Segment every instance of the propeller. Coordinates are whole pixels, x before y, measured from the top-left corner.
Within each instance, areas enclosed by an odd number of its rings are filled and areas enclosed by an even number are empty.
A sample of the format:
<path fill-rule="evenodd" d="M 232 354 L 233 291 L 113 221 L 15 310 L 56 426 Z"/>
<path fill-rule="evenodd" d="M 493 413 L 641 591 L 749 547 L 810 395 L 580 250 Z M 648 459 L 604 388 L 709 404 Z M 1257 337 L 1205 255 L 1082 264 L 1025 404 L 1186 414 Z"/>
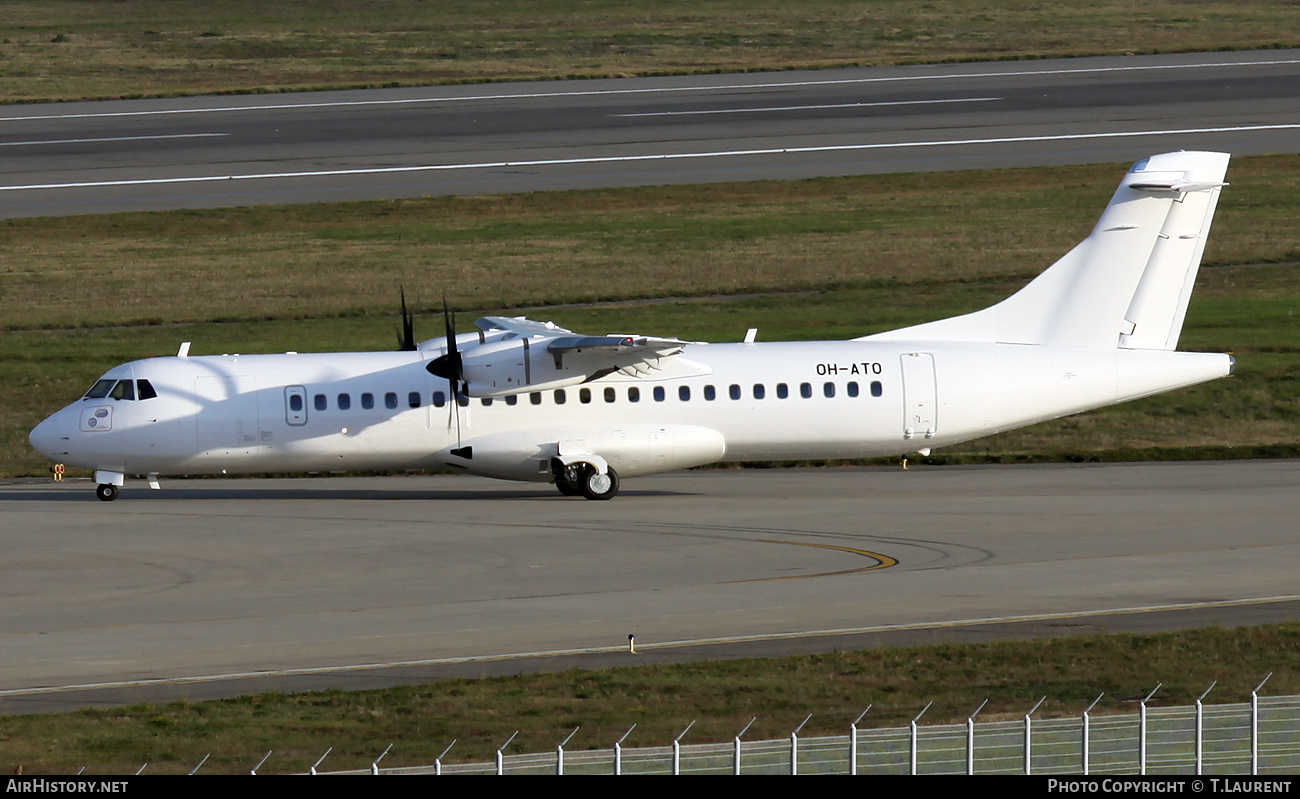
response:
<path fill-rule="evenodd" d="M 443 298 L 447 352 L 429 363 L 426 368 L 431 374 L 448 380 L 452 391 L 452 413 L 454 413 L 457 436 L 457 449 L 452 451 L 453 454 L 469 457 L 461 443 L 461 427 L 459 409 L 461 396 L 467 393 L 468 387 L 464 380 L 462 356 L 457 345 L 454 316 L 449 310 L 445 294 Z"/>
<path fill-rule="evenodd" d="M 408 311 L 404 294 L 404 287 L 399 288 L 401 299 L 401 315 L 402 319 L 398 337 L 399 351 L 416 351 L 417 347 L 414 340 L 413 321 L 413 316 Z"/>

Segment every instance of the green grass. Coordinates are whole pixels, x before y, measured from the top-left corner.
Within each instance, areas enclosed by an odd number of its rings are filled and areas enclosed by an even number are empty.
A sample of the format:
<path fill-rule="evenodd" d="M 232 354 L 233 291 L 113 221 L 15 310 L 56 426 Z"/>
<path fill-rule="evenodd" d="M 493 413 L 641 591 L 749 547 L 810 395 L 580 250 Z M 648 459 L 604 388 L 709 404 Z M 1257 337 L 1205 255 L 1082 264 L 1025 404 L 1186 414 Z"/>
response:
<path fill-rule="evenodd" d="M 559 308 L 531 313 L 586 332 L 632 331 L 715 341 L 738 341 L 748 327 L 759 327 L 760 340 L 846 338 L 970 311 L 1005 297 L 1087 235 L 1121 172 L 1110 165 L 597 191 L 0 221 L 0 336 L 0 475 L 44 474 L 48 465 L 26 445 L 26 432 L 42 417 L 75 398 L 103 371 L 126 360 L 174 353 L 181 340 L 193 340 L 195 353 L 392 349 L 396 342 L 396 293 L 403 284 L 421 313 L 418 334 L 439 335 L 441 292 L 469 316 L 504 308 L 664 297 L 686 298 L 591 308 Z M 1236 378 L 1007 434 L 935 453 L 946 459 L 1020 460 L 1297 454 L 1300 251 L 1293 229 L 1300 212 L 1300 157 L 1238 158 L 1231 170 L 1181 344 L 1182 349 L 1235 352 L 1240 362 Z"/>
<path fill-rule="evenodd" d="M 334 748 L 324 767 L 333 770 L 365 768 L 390 743 L 395 744 L 384 766 L 427 765 L 454 739 L 458 740 L 448 761 L 491 761 L 497 746 L 519 729 L 506 754 L 550 751 L 575 728 L 582 727 L 568 749 L 608 748 L 634 723 L 638 726 L 624 746 L 665 746 L 693 720 L 697 721 L 684 743 L 725 742 L 757 715 L 747 740 L 783 738 L 811 712 L 804 735 L 845 734 L 851 721 L 870 704 L 865 727 L 903 727 L 931 700 L 925 724 L 958 723 L 988 698 L 979 720 L 1018 719 L 1043 696 L 1048 698 L 1035 718 L 1075 717 L 1104 691 L 1097 714 L 1136 712 L 1136 701 L 1162 683 L 1153 706 L 1189 705 L 1216 680 L 1210 703 L 1248 702 L 1249 692 L 1270 672 L 1267 696 L 1300 693 L 1300 625 L 1288 624 L 1253 628 L 1196 630 L 1156 635 L 1089 636 L 973 645 L 946 645 L 799 656 L 448 681 L 376 691 L 257 695 L 222 701 L 131 707 L 39 716 L 0 717 L 0 768 L 10 773 L 21 764 L 25 773 L 70 773 L 85 765 L 90 773 L 131 773 L 147 760 L 149 773 L 183 773 L 211 753 L 202 773 L 245 773 L 268 749 L 276 752 L 263 773 L 305 771 L 329 746 Z"/>
<path fill-rule="evenodd" d="M 390 86 L 472 81 L 616 76 L 1064 56 L 1300 46 L 1300 6 L 1266 0 L 1152 0 L 1137 6 L 1127 0 L 1098 0 L 1088 3 L 1043 3 L 1032 0 L 835 2 L 804 0 L 666 0 L 633 4 L 602 0 L 378 0 L 364 3 L 215 0 L 199 3 L 164 0 L 6 0 L 0 19 L 0 102 L 291 90 L 328 87 Z"/>

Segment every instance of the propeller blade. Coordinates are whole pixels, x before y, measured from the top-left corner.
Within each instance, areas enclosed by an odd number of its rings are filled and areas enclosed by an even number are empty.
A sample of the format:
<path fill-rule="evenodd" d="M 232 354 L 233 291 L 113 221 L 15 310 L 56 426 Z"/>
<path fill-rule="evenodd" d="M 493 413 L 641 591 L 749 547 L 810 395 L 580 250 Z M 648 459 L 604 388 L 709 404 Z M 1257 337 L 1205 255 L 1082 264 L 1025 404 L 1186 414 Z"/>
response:
<path fill-rule="evenodd" d="M 401 316 L 402 320 L 398 338 L 399 346 L 399 351 L 415 351 L 417 348 L 414 338 L 413 323 L 413 316 L 408 311 L 404 293 L 404 287 L 399 287 L 401 302 Z"/>
<path fill-rule="evenodd" d="M 453 392 L 460 390 L 460 384 L 464 382 L 462 357 L 456 341 L 455 318 L 448 308 L 446 298 L 444 294 L 444 317 L 447 346 L 447 352 L 429 363 L 426 368 L 431 374 L 446 379 L 452 383 Z"/>
<path fill-rule="evenodd" d="M 434 375 L 448 380 L 451 391 L 451 407 L 449 411 L 449 427 L 454 415 L 457 437 L 457 450 L 462 449 L 460 412 L 459 412 L 461 396 L 467 392 L 468 385 L 464 385 L 463 362 L 456 340 L 455 321 L 454 315 L 449 311 L 445 293 L 443 298 L 444 310 L 444 318 L 447 346 L 447 352 L 429 363 L 426 367 L 427 371 Z"/>

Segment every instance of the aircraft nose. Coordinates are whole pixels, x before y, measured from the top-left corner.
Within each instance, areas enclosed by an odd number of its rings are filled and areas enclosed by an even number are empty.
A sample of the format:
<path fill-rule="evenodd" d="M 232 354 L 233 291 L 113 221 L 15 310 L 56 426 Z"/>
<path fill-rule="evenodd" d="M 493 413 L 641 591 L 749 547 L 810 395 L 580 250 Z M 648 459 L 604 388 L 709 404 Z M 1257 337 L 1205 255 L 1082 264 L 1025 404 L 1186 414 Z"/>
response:
<path fill-rule="evenodd" d="M 57 459 L 55 454 L 59 449 L 59 445 L 61 438 L 59 429 L 61 425 L 56 414 L 38 424 L 29 434 L 29 442 L 34 449 L 44 455 L 53 459 Z"/>

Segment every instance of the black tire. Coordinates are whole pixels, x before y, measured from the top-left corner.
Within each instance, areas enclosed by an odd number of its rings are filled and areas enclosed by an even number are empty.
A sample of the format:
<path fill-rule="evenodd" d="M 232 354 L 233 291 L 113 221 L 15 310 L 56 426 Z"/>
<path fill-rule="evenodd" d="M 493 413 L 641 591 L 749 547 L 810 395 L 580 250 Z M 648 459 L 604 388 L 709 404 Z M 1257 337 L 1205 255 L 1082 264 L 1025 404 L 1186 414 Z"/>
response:
<path fill-rule="evenodd" d="M 620 482 L 617 474 L 614 469 L 609 468 L 606 474 L 602 475 L 594 468 L 589 468 L 583 481 L 583 495 L 589 500 L 608 500 L 616 496 L 619 490 Z"/>
<path fill-rule="evenodd" d="M 96 490 L 96 496 L 102 501 L 112 501 L 117 497 L 119 489 L 115 484 L 98 484 Z"/>

